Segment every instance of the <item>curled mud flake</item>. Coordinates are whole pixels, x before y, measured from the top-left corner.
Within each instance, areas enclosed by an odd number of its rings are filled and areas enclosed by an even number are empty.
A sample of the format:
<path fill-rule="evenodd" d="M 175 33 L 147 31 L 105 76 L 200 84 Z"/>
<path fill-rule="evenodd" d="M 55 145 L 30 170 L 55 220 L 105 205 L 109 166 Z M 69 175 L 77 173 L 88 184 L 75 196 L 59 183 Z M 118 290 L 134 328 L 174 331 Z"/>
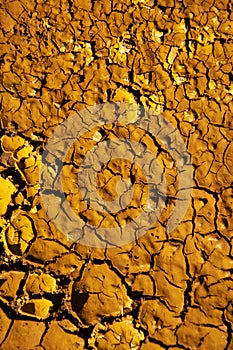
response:
<path fill-rule="evenodd" d="M 52 309 L 53 304 L 51 301 L 44 298 L 40 298 L 42 299 L 31 299 L 25 302 L 22 303 L 24 304 L 20 307 L 19 312 L 23 315 L 34 317 L 34 318 L 42 320 L 48 318 L 50 313 L 49 314 L 51 307 Z"/>
<path fill-rule="evenodd" d="M 40 156 L 36 155 L 31 155 L 27 158 L 22 158 L 18 164 L 19 169 L 20 169 L 24 176 L 28 185 L 38 185 L 39 181 L 39 172 L 40 160 Z"/>
<path fill-rule="evenodd" d="M 18 162 L 19 162 L 24 159 L 29 158 L 32 154 L 33 150 L 33 146 L 29 144 L 27 144 L 21 148 L 20 149 L 15 151 L 14 154 L 14 159 Z"/>
<path fill-rule="evenodd" d="M 16 271 L 12 271 L 8 272 L 5 272 L 1 274 L 0 275 L 0 297 L 4 302 L 8 302 L 15 301 L 17 297 L 17 292 L 19 288 L 21 282 L 24 278 L 25 274 L 24 272 Z"/>
<path fill-rule="evenodd" d="M 61 346 L 65 349 L 85 350 L 84 349 L 84 339 L 83 339 L 77 335 L 73 334 L 70 333 L 70 331 L 66 332 L 66 331 L 62 325 L 62 323 L 60 322 L 52 321 L 48 326 L 48 328 L 45 335 L 44 335 L 42 343 L 43 349 L 50 350 L 55 350 L 61 348 Z"/>
<path fill-rule="evenodd" d="M 9 333 L 1 346 L 2 350 L 16 349 L 23 350 L 28 350 L 35 349 L 40 344 L 40 340 L 44 332 L 46 327 L 43 323 L 39 322 L 28 321 L 20 320 L 14 320 L 14 322 L 10 329 Z"/>
<path fill-rule="evenodd" d="M 117 274 L 110 269 L 107 264 L 95 265 L 91 264 L 86 267 L 83 273 L 81 280 L 74 282 L 71 301 L 73 311 L 76 312 L 84 324 L 91 325 L 96 323 L 105 317 L 123 315 L 126 310 L 130 311 L 132 301 L 127 295 L 126 289 Z"/>
<path fill-rule="evenodd" d="M 53 277 L 47 274 L 43 274 L 39 275 L 34 273 L 35 274 L 29 274 L 26 281 L 24 288 L 25 292 L 31 295 L 35 294 L 52 293 L 56 293 L 57 290 L 56 281 Z"/>
<path fill-rule="evenodd" d="M 24 140 L 22 137 L 18 136 L 12 136 L 12 137 L 4 135 L 1 140 L 1 145 L 4 151 L 7 152 L 14 152 L 18 149 L 23 146 L 25 141 Z"/>
<path fill-rule="evenodd" d="M 33 225 L 31 219 L 26 215 L 20 212 L 17 212 L 11 221 L 9 226 L 6 230 L 5 237 L 6 235 L 6 241 L 8 249 L 14 254 L 17 255 L 23 255 L 26 251 L 29 248 L 30 244 L 35 237 L 35 233 Z"/>

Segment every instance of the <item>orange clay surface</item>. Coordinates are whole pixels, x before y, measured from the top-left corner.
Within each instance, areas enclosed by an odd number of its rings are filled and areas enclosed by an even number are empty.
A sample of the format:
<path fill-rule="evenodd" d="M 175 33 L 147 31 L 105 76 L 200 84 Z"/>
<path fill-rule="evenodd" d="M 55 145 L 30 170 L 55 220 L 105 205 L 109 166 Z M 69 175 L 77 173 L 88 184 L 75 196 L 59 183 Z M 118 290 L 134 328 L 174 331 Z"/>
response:
<path fill-rule="evenodd" d="M 1 69 L 0 228 L 0 350 L 159 350 L 167 349 L 233 350 L 233 109 L 233 3 L 229 0 L 32 0 L 10 1 L 2 0 L 1 5 Z M 166 221 L 175 204 L 168 201 L 166 210 L 162 212 L 160 220 L 139 239 L 125 246 L 106 249 L 88 247 L 70 240 L 49 220 L 40 197 L 39 174 L 42 152 L 48 139 L 57 125 L 83 108 L 108 101 L 140 104 L 164 116 L 180 133 L 191 156 L 194 172 L 192 199 L 181 223 L 170 233 L 166 234 Z M 134 219 L 146 205 L 147 189 L 144 175 L 136 165 L 131 168 L 127 161 L 115 160 L 104 166 L 97 179 L 97 189 L 101 198 L 115 201 L 117 181 L 134 176 L 134 194 L 130 207 L 113 218 L 86 207 L 76 184 L 77 168 L 84 154 L 101 140 L 102 135 L 111 138 L 128 135 L 157 153 L 153 138 L 139 129 L 117 125 L 100 130 L 90 130 L 72 146 L 63 169 L 63 188 L 67 199 L 74 211 L 95 227 L 124 226 L 129 218 Z M 177 188 L 176 169 L 169 153 L 159 152 L 158 161 L 163 168 L 170 196 L 175 196 Z"/>

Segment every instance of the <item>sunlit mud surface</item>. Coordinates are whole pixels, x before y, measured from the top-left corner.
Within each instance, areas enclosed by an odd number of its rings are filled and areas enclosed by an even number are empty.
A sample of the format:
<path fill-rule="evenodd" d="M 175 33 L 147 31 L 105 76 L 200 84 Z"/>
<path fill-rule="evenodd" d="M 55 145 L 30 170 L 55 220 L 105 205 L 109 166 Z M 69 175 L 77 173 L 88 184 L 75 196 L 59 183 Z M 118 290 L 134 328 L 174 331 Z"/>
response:
<path fill-rule="evenodd" d="M 7 350 L 131 350 L 193 349 L 210 350 L 233 349 L 233 160 L 233 3 L 229 0 L 157 0 L 69 0 L 9 1 L 3 0 L 1 4 L 1 123 L 0 180 L 1 271 L 0 278 L 0 350 Z M 157 157 L 166 178 L 170 197 L 160 219 L 140 238 L 126 245 L 108 249 L 85 246 L 74 241 L 59 231 L 47 215 L 40 196 L 39 172 L 42 154 L 48 139 L 59 124 L 78 111 L 106 101 L 139 104 L 164 116 L 180 133 L 191 156 L 194 171 L 192 197 L 187 211 L 181 223 L 169 234 L 166 230 L 166 222 L 176 203 L 173 199 L 177 189 L 176 168 L 168 151 L 160 150 Z M 120 226 L 137 217 L 143 207 L 149 210 L 154 209 L 146 202 L 147 188 L 145 179 L 139 169 L 119 160 L 105 164 L 97 180 L 99 195 L 107 201 L 115 200 L 117 194 L 116 187 L 120 180 L 134 178 L 134 194 L 130 208 L 116 216 L 106 216 L 85 206 L 75 181 L 78 167 L 85 153 L 103 138 L 129 135 L 156 152 L 158 147 L 151 135 L 119 125 L 88 131 L 74 144 L 63 167 L 64 192 L 71 206 L 83 219 L 96 227 Z"/>

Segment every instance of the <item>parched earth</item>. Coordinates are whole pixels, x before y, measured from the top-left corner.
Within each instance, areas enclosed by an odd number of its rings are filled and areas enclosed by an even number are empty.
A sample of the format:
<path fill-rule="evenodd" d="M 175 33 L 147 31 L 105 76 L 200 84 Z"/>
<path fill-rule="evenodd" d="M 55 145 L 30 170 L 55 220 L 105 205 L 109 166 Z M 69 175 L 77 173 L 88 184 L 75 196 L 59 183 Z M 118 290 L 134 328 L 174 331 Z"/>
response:
<path fill-rule="evenodd" d="M 2 0 L 1 5 L 1 121 L 0 179 L 1 272 L 0 277 L 0 350 L 70 350 L 74 349 L 123 350 L 201 349 L 214 350 L 233 349 L 233 120 L 233 3 L 229 0 L 47 0 L 32 0 L 10 1 Z M 194 172 L 192 195 L 187 212 L 179 225 L 168 234 L 166 223 L 176 204 L 177 182 L 176 168 L 168 151 L 159 152 L 158 159 L 163 168 L 172 200 L 168 200 L 159 220 L 140 238 L 126 245 L 109 248 L 96 248 L 80 244 L 59 231 L 47 214 L 41 198 L 39 176 L 42 154 L 48 139 L 59 124 L 79 111 L 109 101 L 139 104 L 161 115 L 178 130 L 190 154 Z M 107 217 L 85 206 L 76 182 L 78 165 L 86 152 L 104 139 L 134 134 L 136 140 L 153 149 L 156 140 L 150 135 L 123 125 L 113 125 L 97 130 L 87 130 L 86 134 L 74 144 L 63 167 L 64 193 L 74 211 L 93 226 L 124 225 L 135 218 L 146 205 L 146 184 L 141 171 L 119 160 L 105 165 L 97 180 L 97 191 L 108 201 L 115 199 L 117 182 L 123 178 L 134 178 L 135 196 L 131 207 L 117 216 Z"/>

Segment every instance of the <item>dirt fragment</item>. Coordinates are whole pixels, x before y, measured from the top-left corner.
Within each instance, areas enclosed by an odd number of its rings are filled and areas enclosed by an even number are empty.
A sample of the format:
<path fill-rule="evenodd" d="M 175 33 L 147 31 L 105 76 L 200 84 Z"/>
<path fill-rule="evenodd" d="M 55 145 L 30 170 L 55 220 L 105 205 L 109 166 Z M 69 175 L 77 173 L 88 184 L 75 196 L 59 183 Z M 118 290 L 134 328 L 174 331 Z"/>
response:
<path fill-rule="evenodd" d="M 128 318 L 122 320 L 114 323 L 108 327 L 101 326 L 100 324 L 97 324 L 93 331 L 93 339 L 90 340 L 89 344 L 96 350 L 100 348 L 104 350 L 111 349 L 134 349 L 136 350 L 140 348 L 140 344 L 144 337 L 143 333 L 134 327 L 132 318 L 128 317 Z"/>
<path fill-rule="evenodd" d="M 95 265 L 91 264 L 85 268 L 83 275 L 80 281 L 74 281 L 71 302 L 73 311 L 75 311 L 84 324 L 91 325 L 96 323 L 104 317 L 122 315 L 125 311 L 123 310 L 130 310 L 132 301 L 127 295 L 126 287 L 122 285 L 121 280 L 116 273 L 109 268 L 107 264 Z"/>
<path fill-rule="evenodd" d="M 17 349 L 22 350 L 32 350 L 30 349 L 35 348 L 40 344 L 40 340 L 45 330 L 45 326 L 43 323 L 30 321 L 17 320 L 16 319 L 10 329 L 9 335 L 8 336 L 1 346 L 2 349 L 5 350 Z M 25 341 L 26 338 L 27 340 L 30 336 L 30 341 Z"/>
<path fill-rule="evenodd" d="M 17 292 L 19 288 L 19 286 L 25 275 L 23 272 L 17 271 L 9 271 L 11 272 L 6 272 L 1 274 L 0 277 L 0 286 L 1 284 L 0 291 L 0 296 L 5 302 L 7 301 L 11 301 L 16 300 L 17 294 Z"/>
<path fill-rule="evenodd" d="M 35 233 L 34 231 L 32 222 L 30 218 L 26 215 L 24 214 L 27 214 L 23 212 L 19 212 L 15 214 L 9 226 L 6 230 L 6 239 L 7 245 L 9 249 L 13 254 L 18 255 L 23 255 L 26 251 L 28 248 L 30 243 L 35 237 Z"/>
<path fill-rule="evenodd" d="M 63 348 L 70 349 L 84 350 L 84 340 L 77 335 L 66 332 L 64 328 L 62 327 L 60 322 L 55 321 L 50 324 L 48 329 L 44 337 L 42 342 L 42 346 L 46 349 L 51 350 L 55 350 L 60 348 L 62 343 Z"/>
<path fill-rule="evenodd" d="M 27 278 L 24 288 L 25 288 L 25 292 L 31 295 L 36 294 L 51 293 L 55 293 L 57 289 L 56 286 L 56 281 L 54 278 L 47 274 L 43 274 L 39 275 L 34 273 L 35 274 L 30 274 Z"/>
<path fill-rule="evenodd" d="M 0 178 L 0 186 L 1 190 L 0 203 L 0 215 L 2 216 L 6 214 L 7 208 L 11 201 L 12 195 L 15 193 L 16 189 L 15 187 L 9 179 L 5 179 L 1 177 Z"/>
<path fill-rule="evenodd" d="M 49 315 L 49 312 L 53 304 L 51 301 L 43 298 L 39 299 L 31 299 L 28 301 L 23 303 L 22 307 L 18 310 L 21 314 L 29 316 L 34 317 L 40 320 L 46 319 Z"/>

